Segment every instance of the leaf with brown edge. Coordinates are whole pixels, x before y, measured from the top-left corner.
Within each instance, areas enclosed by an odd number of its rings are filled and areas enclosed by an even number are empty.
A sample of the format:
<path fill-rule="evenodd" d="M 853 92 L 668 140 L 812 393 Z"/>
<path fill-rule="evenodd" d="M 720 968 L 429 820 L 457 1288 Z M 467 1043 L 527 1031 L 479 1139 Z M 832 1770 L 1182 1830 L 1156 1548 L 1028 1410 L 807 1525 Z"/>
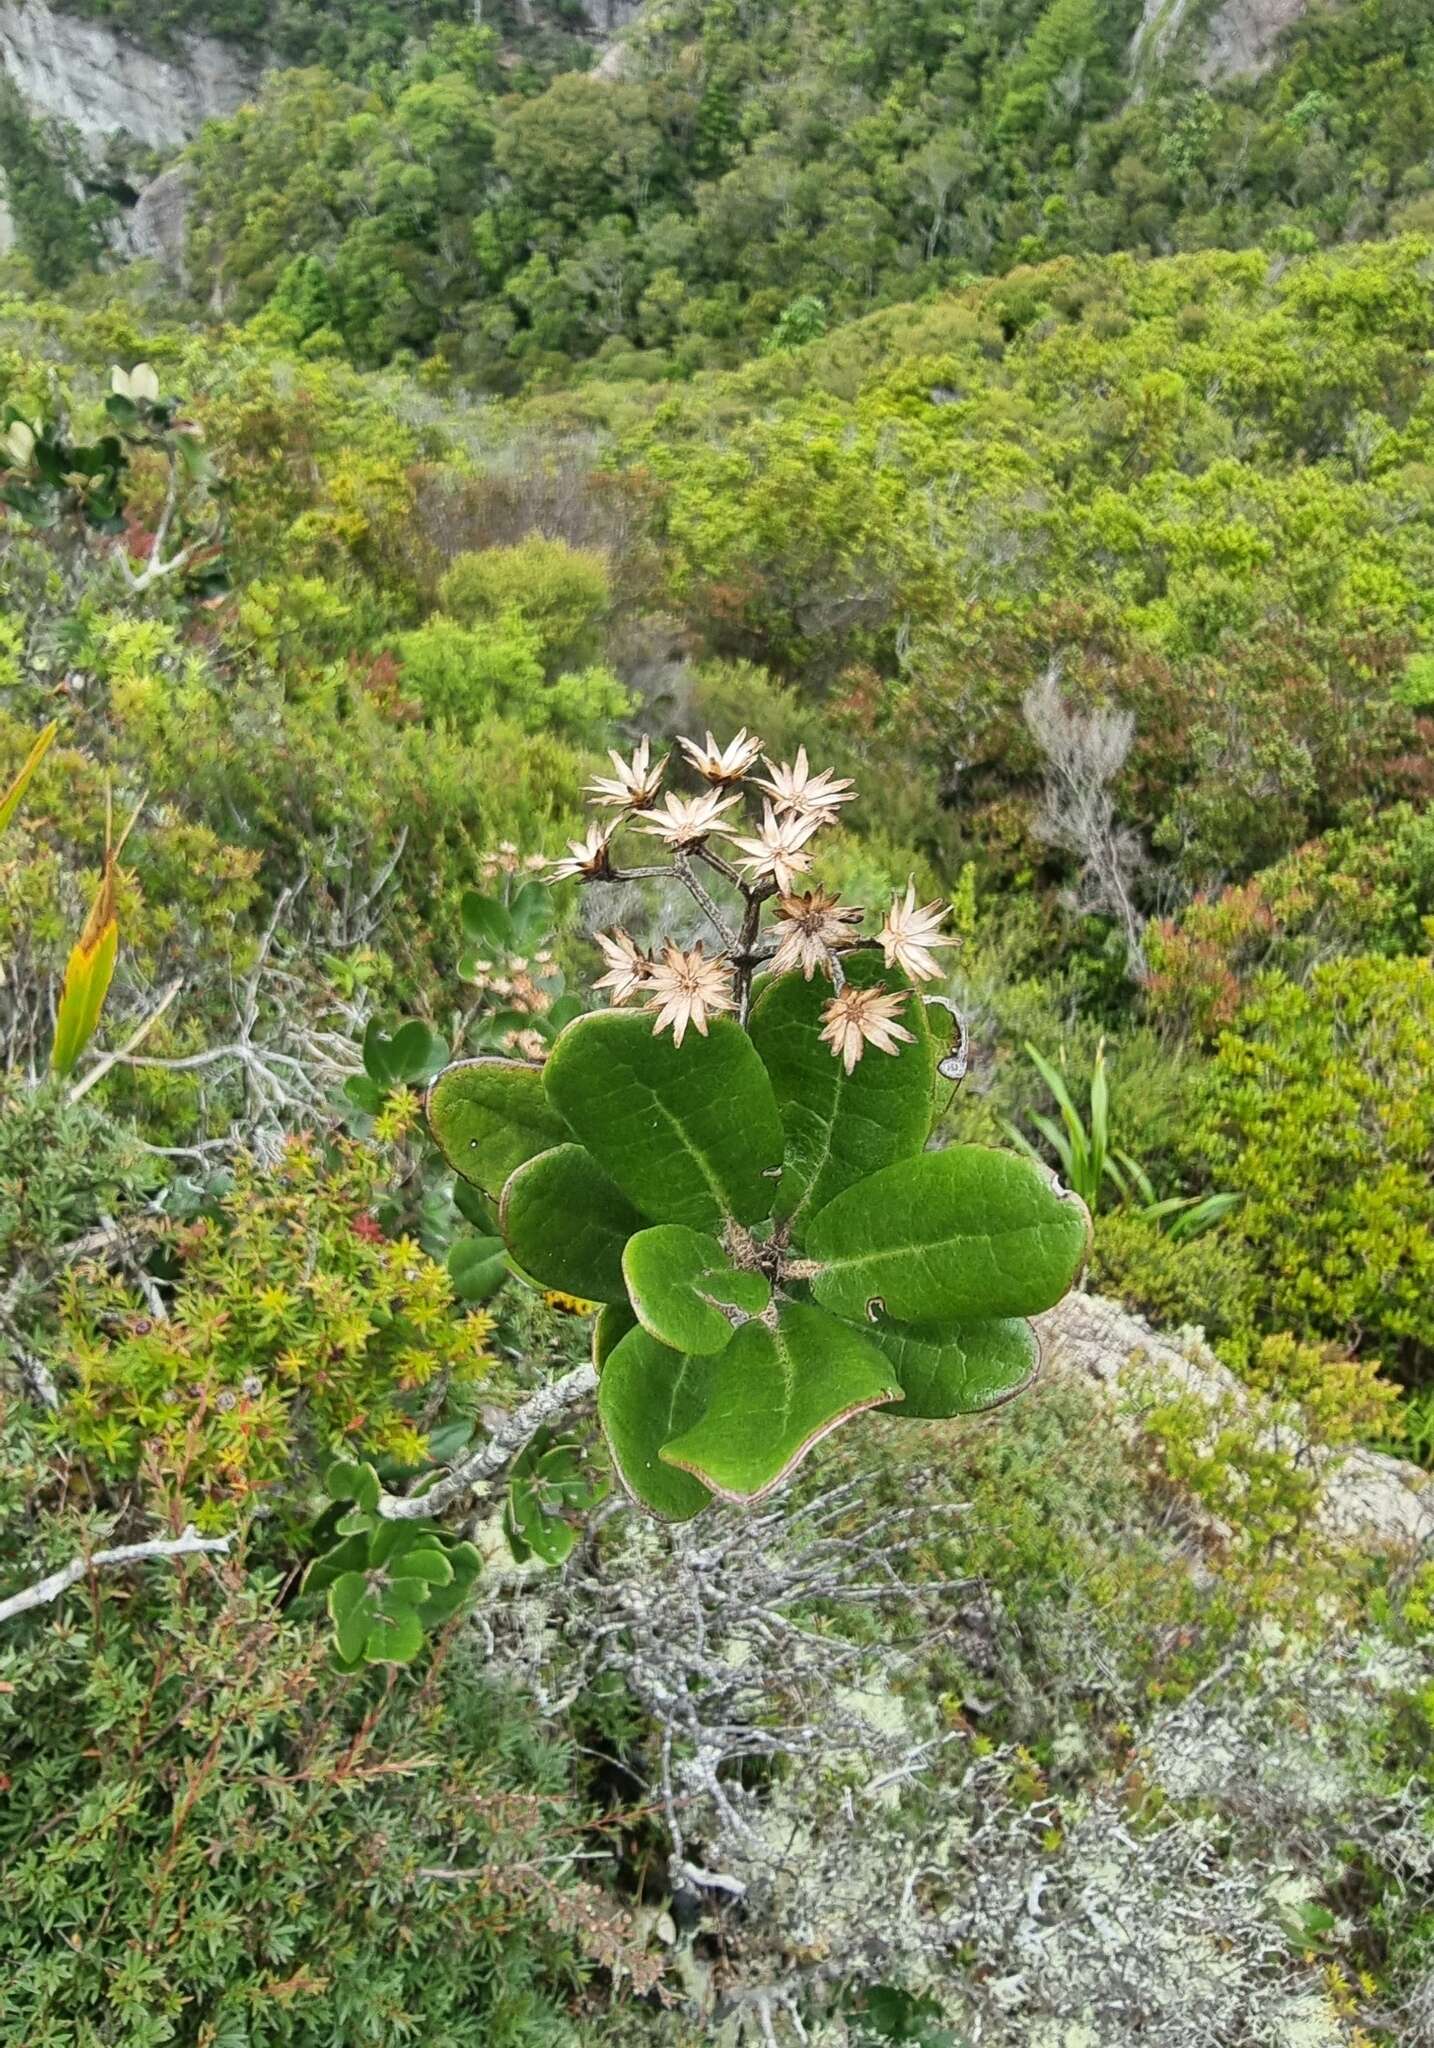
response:
<path fill-rule="evenodd" d="M 934 1324 L 902 1324 L 880 1319 L 866 1326 L 865 1333 L 892 1365 L 903 1388 L 903 1398 L 884 1412 L 897 1419 L 942 1419 L 985 1412 L 1005 1404 L 1030 1385 L 1039 1367 L 1041 1345 L 1030 1321 L 1014 1318 Z"/>
<path fill-rule="evenodd" d="M 807 1304 L 787 1300 L 773 1318 L 746 1322 L 715 1361 L 709 1402 L 700 1420 L 662 1447 L 661 1460 L 692 1474 L 722 1497 L 736 1501 L 760 1500 L 791 1475 L 817 1442 L 851 1416 L 899 1398 L 902 1390 L 894 1370 L 862 1332 Z"/>

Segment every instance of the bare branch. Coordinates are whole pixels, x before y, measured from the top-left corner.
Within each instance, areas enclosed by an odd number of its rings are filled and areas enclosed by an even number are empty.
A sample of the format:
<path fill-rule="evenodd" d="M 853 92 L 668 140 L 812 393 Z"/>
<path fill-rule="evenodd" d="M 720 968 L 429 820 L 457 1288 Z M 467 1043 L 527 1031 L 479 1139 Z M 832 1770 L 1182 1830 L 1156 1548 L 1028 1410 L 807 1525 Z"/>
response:
<path fill-rule="evenodd" d="M 1133 902 L 1133 883 L 1145 857 L 1135 834 L 1119 824 L 1109 787 L 1124 765 L 1134 737 L 1134 719 L 1129 713 L 1099 709 L 1083 714 L 1068 707 L 1061 694 L 1059 665 L 1054 661 L 1022 700 L 1026 725 L 1045 762 L 1045 788 L 1032 828 L 1035 836 L 1077 859 L 1086 895 L 1078 907 L 1113 915 L 1124 929 L 1129 972 L 1137 977 L 1146 971 L 1141 941 L 1145 921 Z"/>
<path fill-rule="evenodd" d="M 97 1569 L 113 1568 L 139 1561 L 209 1553 L 227 1555 L 232 1539 L 228 1536 L 208 1538 L 200 1537 L 191 1524 L 175 1539 L 160 1539 L 98 1551 L 73 1561 L 0 1602 L 0 1622 L 54 1601 Z"/>
<path fill-rule="evenodd" d="M 181 975 L 170 983 L 157 1004 L 120 1048 L 104 1056 L 70 1090 L 69 1099 L 72 1105 L 80 1100 L 119 1063 L 135 1051 L 165 1014 L 184 985 Z"/>

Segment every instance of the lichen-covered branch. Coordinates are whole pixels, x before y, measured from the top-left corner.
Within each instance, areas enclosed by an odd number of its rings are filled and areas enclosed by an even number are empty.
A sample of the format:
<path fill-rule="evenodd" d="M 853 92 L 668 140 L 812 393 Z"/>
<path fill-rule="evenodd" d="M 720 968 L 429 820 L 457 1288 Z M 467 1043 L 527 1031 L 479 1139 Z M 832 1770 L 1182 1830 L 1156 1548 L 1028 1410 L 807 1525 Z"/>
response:
<path fill-rule="evenodd" d="M 576 1410 L 589 1401 L 597 1388 L 597 1374 L 590 1364 L 576 1368 L 534 1394 L 499 1425 L 479 1448 L 423 1493 L 405 1496 L 382 1493 L 377 1504 L 379 1514 L 390 1520 L 426 1519 L 440 1514 L 454 1502 L 499 1474 L 542 1427 Z"/>

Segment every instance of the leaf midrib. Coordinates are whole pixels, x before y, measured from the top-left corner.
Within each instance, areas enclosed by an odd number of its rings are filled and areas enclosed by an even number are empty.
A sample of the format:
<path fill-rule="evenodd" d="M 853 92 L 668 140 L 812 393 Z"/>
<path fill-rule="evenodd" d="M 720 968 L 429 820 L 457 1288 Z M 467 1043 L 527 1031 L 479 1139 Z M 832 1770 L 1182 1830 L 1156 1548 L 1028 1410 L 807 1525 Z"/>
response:
<path fill-rule="evenodd" d="M 733 1216 L 733 1208 L 725 1185 L 715 1176 L 705 1153 L 693 1143 L 681 1121 L 667 1107 L 655 1090 L 628 1063 L 626 1070 L 633 1085 L 642 1089 L 676 1135 L 683 1149 L 697 1165 L 702 1177 L 717 1203 L 719 1212 L 724 1218 Z"/>
<path fill-rule="evenodd" d="M 861 1266 L 868 1267 L 895 1259 L 901 1261 L 930 1257 L 942 1252 L 972 1245 L 993 1245 L 1028 1236 L 1040 1236 L 1055 1226 L 1052 1220 L 1037 1220 L 994 1229 L 948 1233 L 914 1240 L 903 1245 L 885 1245 L 873 1250 L 863 1249 L 847 1254 L 824 1256 L 821 1261 L 822 1272 L 842 1271 Z"/>
<path fill-rule="evenodd" d="M 832 1142 L 836 1127 L 838 1108 L 846 1079 L 840 1062 L 834 1059 L 832 1063 L 833 1083 L 830 1099 L 830 1109 L 825 1121 L 825 1132 L 819 1157 L 809 1173 L 801 1198 L 788 1219 L 794 1231 L 811 1201 L 813 1191 L 832 1153 Z"/>

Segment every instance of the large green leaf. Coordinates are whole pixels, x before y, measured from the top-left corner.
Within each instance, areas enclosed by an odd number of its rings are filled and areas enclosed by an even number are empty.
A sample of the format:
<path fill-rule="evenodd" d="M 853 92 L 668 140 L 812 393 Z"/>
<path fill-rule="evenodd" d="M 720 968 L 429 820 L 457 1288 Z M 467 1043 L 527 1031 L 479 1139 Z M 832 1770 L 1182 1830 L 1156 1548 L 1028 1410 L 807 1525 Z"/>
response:
<path fill-rule="evenodd" d="M 846 977 L 857 988 L 879 984 L 908 996 L 899 1020 L 915 1037 L 892 1056 L 869 1047 L 850 1075 L 820 1037 L 821 1011 L 832 998 L 832 985 L 819 975 L 808 981 L 793 973 L 768 982 L 753 1005 L 751 1036 L 770 1076 L 785 1129 L 785 1161 L 774 1213 L 791 1220 L 796 1241 L 802 1243 L 806 1221 L 846 1188 L 893 1161 L 920 1153 L 930 1131 L 936 1055 L 924 1005 L 899 971 L 886 969 L 877 953 L 853 953 L 844 962 Z"/>
<path fill-rule="evenodd" d="M 839 1195 L 808 1225 L 806 1249 L 820 1268 L 811 1278 L 814 1297 L 837 1314 L 861 1321 L 874 1303 L 893 1321 L 914 1322 L 1023 1316 L 1049 1308 L 1067 1292 L 1087 1255 L 1090 1227 L 1086 1207 L 1041 1168 L 1016 1155 L 977 1145 L 963 1145 L 895 1163 Z"/>
<path fill-rule="evenodd" d="M 626 1298 L 621 1259 L 626 1240 L 645 1222 L 582 1146 L 567 1143 L 530 1159 L 517 1169 L 502 1190 L 499 1225 L 510 1253 L 523 1272 L 544 1286 L 596 1301 L 618 1301 Z"/>
<path fill-rule="evenodd" d="M 714 1353 L 726 1347 L 738 1322 L 765 1310 L 771 1299 L 770 1285 L 761 1273 L 735 1269 L 715 1238 L 682 1225 L 657 1225 L 631 1237 L 623 1253 L 623 1271 L 631 1304 L 643 1327 L 661 1343 L 681 1352 L 700 1354 Z"/>
<path fill-rule="evenodd" d="M 714 1018 L 706 1038 L 690 1031 L 679 1049 L 669 1036 L 656 1036 L 641 1015 L 606 1010 L 579 1017 L 562 1032 L 543 1070 L 550 1101 L 608 1174 L 650 1220 L 718 1230 L 729 1217 L 750 1224 L 770 1215 L 783 1149 L 782 1128 L 770 1082 L 748 1035 L 730 1018 Z"/>
<path fill-rule="evenodd" d="M 516 1168 L 543 1151 L 561 1144 L 571 1135 L 548 1099 L 539 1065 L 487 1055 L 452 1065 L 436 1078 L 428 1092 L 427 1111 L 430 1129 L 448 1164 L 465 1179 L 495 1197 Z"/>
<path fill-rule="evenodd" d="M 629 1303 L 625 1298 L 623 1301 L 604 1304 L 594 1319 L 591 1348 L 592 1365 L 599 1374 L 603 1372 L 608 1358 L 619 1343 L 638 1324 Z"/>
<path fill-rule="evenodd" d="M 1031 1382 L 1039 1363 L 1039 1343 L 1032 1325 L 1023 1319 L 1006 1319 L 935 1324 L 897 1324 L 881 1321 L 867 1326 L 866 1333 L 895 1370 L 905 1397 L 884 1412 L 895 1418 L 940 1419 L 992 1409 L 1009 1400 Z"/>
<path fill-rule="evenodd" d="M 455 1295 L 463 1302 L 480 1304 L 490 1299 L 507 1276 L 508 1267 L 502 1238 L 486 1236 L 466 1236 L 455 1241 L 448 1251 L 446 1264 Z"/>
<path fill-rule="evenodd" d="M 699 1421 L 707 1405 L 716 1361 L 712 1356 L 688 1356 L 669 1350 L 638 1326 L 628 1333 L 608 1355 L 601 1377 L 597 1406 L 618 1476 L 626 1491 L 638 1502 L 666 1521 L 690 1520 L 709 1502 L 710 1492 L 697 1478 L 660 1460 L 661 1446 Z"/>
<path fill-rule="evenodd" d="M 773 1328 L 765 1320 L 746 1323 L 714 1362 L 710 1400 L 700 1420 L 662 1448 L 661 1459 L 692 1474 L 725 1498 L 752 1501 L 771 1491 L 797 1467 L 813 1445 L 850 1416 L 898 1397 L 902 1391 L 895 1372 L 863 1333 L 806 1304 L 788 1301 L 781 1308 Z"/>

